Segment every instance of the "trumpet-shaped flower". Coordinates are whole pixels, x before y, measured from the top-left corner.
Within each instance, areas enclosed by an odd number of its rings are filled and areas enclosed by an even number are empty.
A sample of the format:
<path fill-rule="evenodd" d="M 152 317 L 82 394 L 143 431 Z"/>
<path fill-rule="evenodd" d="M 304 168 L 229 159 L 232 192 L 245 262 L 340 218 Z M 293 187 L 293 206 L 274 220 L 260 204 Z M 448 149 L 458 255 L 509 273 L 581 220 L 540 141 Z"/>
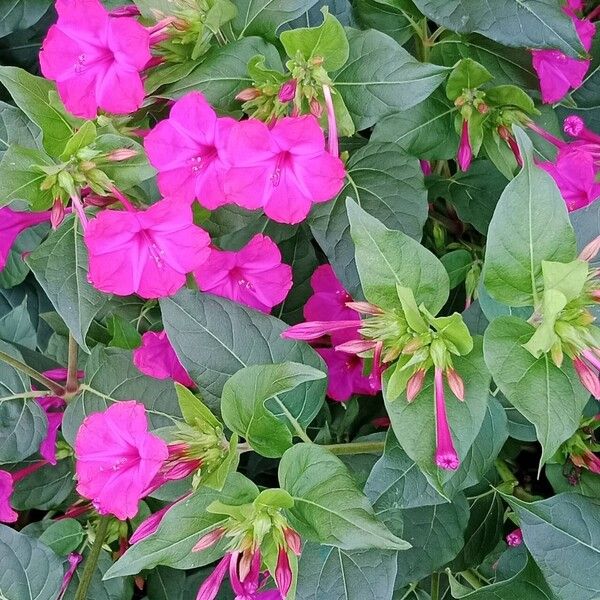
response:
<path fill-rule="evenodd" d="M 434 374 L 434 387 L 436 426 L 436 447 L 435 460 L 438 467 L 448 470 L 455 470 L 460 466 L 460 461 L 457 453 L 454 447 L 446 412 L 443 377 L 443 370 L 436 366 Z"/>
<path fill-rule="evenodd" d="M 96 117 L 98 109 L 117 114 L 127 114 L 135 111 L 141 106 L 144 98 L 144 89 L 140 73 L 151 59 L 149 34 L 146 29 L 131 17 L 111 17 L 98 0 L 57 0 L 55 6 L 58 13 L 58 22 L 50 28 L 42 46 L 40 57 L 41 70 L 44 76 L 56 82 L 59 95 L 68 110 L 76 116 L 89 119 Z"/>
<path fill-rule="evenodd" d="M 142 346 L 133 351 L 133 361 L 136 367 L 143 373 L 156 379 L 171 379 L 187 387 L 194 387 L 195 384 L 179 360 L 167 336 L 165 330 L 161 332 L 147 332 L 142 335 Z"/>
<path fill-rule="evenodd" d="M 77 490 L 80 495 L 91 500 L 99 514 L 112 514 L 122 520 L 134 517 L 137 513 L 140 499 L 146 495 L 153 481 L 168 457 L 168 448 L 164 441 L 148 432 L 148 424 L 144 406 L 134 401 L 121 401 L 113 404 L 103 412 L 90 415 L 83 422 L 78 431 L 75 442 Z"/>
<path fill-rule="evenodd" d="M 198 268 L 208 258 L 210 238 L 206 232 L 193 224 L 191 207 L 185 203 L 172 200 L 161 200 L 144 211 L 129 210 L 125 211 L 104 210 L 88 224 L 84 238 L 89 254 L 89 280 L 98 290 L 119 295 L 137 294 L 144 298 L 158 298 L 174 294 L 185 284 L 186 274 Z"/>
<path fill-rule="evenodd" d="M 309 115 L 300 117 L 286 117 L 279 120 L 270 128 L 259 120 L 251 119 L 237 123 L 231 128 L 226 144 L 224 156 L 231 167 L 225 183 L 225 189 L 228 200 L 248 208 L 263 208 L 267 216 L 278 222 L 294 224 L 306 218 L 314 202 L 325 202 L 333 198 L 341 189 L 344 182 L 345 170 L 341 160 L 327 152 L 323 133 L 315 117 Z"/>
<path fill-rule="evenodd" d="M 290 266 L 281 262 L 281 254 L 276 244 L 266 236 L 260 234 L 253 237 L 247 245 L 237 252 L 219 250 L 211 247 L 209 258 L 194 272 L 201 290 L 228 298 L 234 301 L 267 313 L 276 305 L 284 300 L 292 286 L 292 271 Z"/>
<path fill-rule="evenodd" d="M 158 123 L 144 139 L 144 145 L 150 162 L 158 171 L 158 187 L 163 195 L 191 202 L 196 199 L 205 207 L 212 210 L 226 203 L 223 187 L 228 166 L 222 160 L 223 148 L 227 133 L 235 121 L 230 118 L 219 118 L 200 92 L 191 92 L 175 102 L 171 109 L 169 118 Z"/>
<path fill-rule="evenodd" d="M 13 510 L 10 501 L 13 491 L 13 479 L 10 473 L 4 470 L 0 470 L 0 523 L 12 523 L 16 521 L 18 517 L 18 513 Z"/>

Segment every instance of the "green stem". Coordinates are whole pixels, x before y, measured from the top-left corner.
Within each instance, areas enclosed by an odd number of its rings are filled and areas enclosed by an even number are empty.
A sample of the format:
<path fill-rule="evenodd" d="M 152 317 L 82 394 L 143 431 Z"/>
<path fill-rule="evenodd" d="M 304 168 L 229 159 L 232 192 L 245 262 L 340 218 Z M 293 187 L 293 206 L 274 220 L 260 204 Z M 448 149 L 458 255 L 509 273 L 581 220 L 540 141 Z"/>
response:
<path fill-rule="evenodd" d="M 440 573 L 433 573 L 431 577 L 431 600 L 439 600 L 440 596 Z"/>
<path fill-rule="evenodd" d="M 405 600 L 413 593 L 414 593 L 417 587 L 418 583 L 411 583 L 407 592 L 399 599 L 401 600 Z"/>
<path fill-rule="evenodd" d="M 78 346 L 73 336 L 69 332 L 68 353 L 68 366 L 67 368 L 68 372 L 67 379 L 65 388 L 68 395 L 73 395 L 79 390 L 79 384 L 77 375 L 78 369 Z"/>
<path fill-rule="evenodd" d="M 497 459 L 495 462 L 496 469 L 499 475 L 503 482 L 510 483 L 517 485 L 518 481 L 510 469 L 506 462 L 501 459 Z"/>
<path fill-rule="evenodd" d="M 275 399 L 279 405 L 280 408 L 292 425 L 294 430 L 296 434 L 303 442 L 311 444 L 314 442 L 309 438 L 304 429 L 296 419 L 289 411 L 285 405 L 281 401 L 277 396 Z"/>
<path fill-rule="evenodd" d="M 16 394 L 10 396 L 0 397 L 0 403 L 12 400 L 19 399 L 37 398 L 47 396 L 54 393 L 50 391 L 32 391 L 30 392 L 25 392 Z"/>
<path fill-rule="evenodd" d="M 107 532 L 110 519 L 109 515 L 100 518 L 96 532 L 96 536 L 92 547 L 85 562 L 84 569 L 78 586 L 76 591 L 74 600 L 88 600 L 88 590 L 97 566 L 98 561 Z"/>
<path fill-rule="evenodd" d="M 2 361 L 16 369 L 28 375 L 32 379 L 44 385 L 56 395 L 61 396 L 64 394 L 64 389 L 60 385 L 46 377 L 34 369 L 22 362 L 6 353 L 0 351 L 0 361 Z"/>
<path fill-rule="evenodd" d="M 481 582 L 476 574 L 471 570 L 467 570 L 460 573 L 460 574 L 474 589 L 478 589 L 483 587 Z"/>
<path fill-rule="evenodd" d="M 341 444 L 323 445 L 322 447 L 328 450 L 335 455 L 348 455 L 374 453 L 382 453 L 385 446 L 385 441 L 375 441 L 373 442 L 353 442 L 345 444 Z"/>

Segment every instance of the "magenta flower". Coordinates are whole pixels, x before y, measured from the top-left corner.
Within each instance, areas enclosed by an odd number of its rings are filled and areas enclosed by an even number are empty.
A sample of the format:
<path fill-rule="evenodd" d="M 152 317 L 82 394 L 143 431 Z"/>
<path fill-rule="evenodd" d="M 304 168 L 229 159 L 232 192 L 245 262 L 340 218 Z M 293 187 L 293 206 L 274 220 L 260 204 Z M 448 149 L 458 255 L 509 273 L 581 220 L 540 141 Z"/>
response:
<path fill-rule="evenodd" d="M 91 500 L 99 514 L 112 514 L 122 520 L 134 517 L 137 513 L 140 499 L 146 495 L 149 487 L 168 457 L 168 449 L 164 441 L 148 432 L 148 424 L 144 406 L 134 401 L 121 401 L 113 404 L 103 412 L 93 414 L 85 418 L 77 433 L 75 444 L 77 490 L 80 495 Z"/>
<path fill-rule="evenodd" d="M 286 103 L 294 99 L 296 92 L 297 87 L 297 83 L 296 79 L 291 79 L 283 84 L 280 88 L 278 94 L 278 98 L 281 103 Z"/>
<path fill-rule="evenodd" d="M 523 542 L 522 529 L 518 528 L 509 533 L 506 537 L 506 541 L 509 546 L 514 547 L 521 545 Z"/>
<path fill-rule="evenodd" d="M 324 135 L 315 117 L 308 115 L 300 117 L 285 117 L 276 122 L 272 128 L 257 120 L 251 119 L 237 123 L 231 129 L 226 145 L 225 158 L 232 167 L 225 182 L 225 189 L 228 201 L 250 208 L 263 208 L 267 216 L 278 222 L 294 224 L 306 218 L 313 203 L 329 201 L 343 188 L 345 170 L 342 161 L 326 151 Z"/>
<path fill-rule="evenodd" d="M 327 386 L 327 394 L 329 398 L 338 402 L 347 402 L 354 394 L 375 395 L 381 387 L 373 379 L 363 374 L 364 360 L 356 355 L 336 350 L 332 348 L 315 348 L 326 364 L 328 377 Z"/>
<path fill-rule="evenodd" d="M 16 521 L 18 517 L 18 513 L 13 510 L 10 501 L 13 491 L 13 479 L 11 474 L 4 470 L 0 470 L 0 522 L 5 523 L 12 523 Z"/>
<path fill-rule="evenodd" d="M 151 59 L 149 33 L 135 19 L 128 17 L 111 17 L 98 0 L 57 0 L 55 6 L 59 17 L 57 23 L 50 28 L 42 46 L 40 57 L 41 71 L 46 78 L 56 81 L 58 92 L 66 108 L 76 116 L 89 119 L 95 118 L 99 109 L 115 114 L 127 114 L 135 111 L 143 104 L 144 90 L 140 73 Z"/>
<path fill-rule="evenodd" d="M 345 289 L 337 277 L 331 265 L 326 264 L 318 267 L 313 273 L 310 282 L 314 293 L 305 304 L 303 311 L 304 316 L 307 321 L 334 321 L 355 320 L 357 328 L 360 324 L 360 317 L 356 311 L 348 307 L 347 303 L 352 301 L 352 297 Z"/>
<path fill-rule="evenodd" d="M 569 211 L 573 211 L 587 206 L 600 197 L 600 184 L 596 180 L 596 171 L 594 157 L 590 152 L 578 147 L 567 147 L 558 151 L 556 162 L 541 162 L 537 165 L 550 174 L 559 188 Z"/>
<path fill-rule="evenodd" d="M 165 199 L 154 204 L 144 211 L 129 210 L 125 211 L 104 210 L 88 223 L 84 238 L 89 254 L 89 280 L 98 290 L 123 296 L 135 293 L 144 298 L 159 298 L 174 294 L 185 284 L 186 274 L 198 268 L 209 255 L 209 235 L 202 229 L 194 225 L 191 207 L 185 203 Z"/>
<path fill-rule="evenodd" d="M 51 211 L 41 212 L 15 211 L 8 207 L 4 207 L 0 209 L 0 220 L 2 223 L 2 233 L 0 236 L 0 271 L 4 269 L 11 249 L 17 237 L 26 229 L 44 222 L 50 221 L 51 217 Z"/>
<path fill-rule="evenodd" d="M 436 428 L 436 447 L 435 460 L 438 467 L 447 470 L 455 470 L 460 466 L 460 461 L 457 453 L 454 447 L 452 437 L 447 418 L 444 394 L 443 372 L 441 368 L 435 366 L 434 377 L 434 385 Z"/>
<path fill-rule="evenodd" d="M 155 532 L 158 528 L 162 520 L 168 511 L 173 505 L 175 503 L 171 503 L 156 512 L 152 514 L 143 521 L 140 524 L 130 538 L 128 543 L 132 545 L 144 539 Z"/>
<path fill-rule="evenodd" d="M 162 380 L 167 379 L 171 379 L 187 387 L 194 387 L 195 384 L 179 360 L 167 336 L 165 330 L 161 332 L 147 332 L 142 335 L 142 346 L 133 351 L 133 362 L 138 369 L 143 373 L 151 377 Z"/>
<path fill-rule="evenodd" d="M 150 162 L 158 171 L 157 181 L 159 189 L 164 196 L 191 202 L 196 199 L 205 207 L 212 210 L 226 203 L 223 187 L 227 166 L 222 160 L 223 148 L 227 133 L 235 121 L 230 118 L 219 118 L 200 92 L 190 92 L 176 102 L 171 109 L 169 118 L 158 123 L 144 139 L 144 145 Z"/>
<path fill-rule="evenodd" d="M 208 258 L 194 273 L 201 291 L 207 292 L 228 298 L 239 303 L 264 312 L 270 312 L 273 307 L 284 300 L 292 286 L 292 271 L 290 266 L 281 262 L 281 254 L 277 246 L 269 237 L 259 234 L 253 237 L 247 245 L 237 252 L 219 250 L 212 247 Z"/>
<path fill-rule="evenodd" d="M 588 348 L 573 358 L 573 364 L 580 381 L 583 386 L 598 400 L 600 400 L 600 380 L 598 374 L 600 370 L 600 360 L 594 350 Z"/>
<path fill-rule="evenodd" d="M 69 567 L 65 573 L 64 572 L 63 578 L 59 592 L 58 597 L 59 600 L 62 598 L 68 587 L 73 577 L 78 566 L 83 559 L 82 555 L 76 552 L 71 552 L 68 556 Z"/>
<path fill-rule="evenodd" d="M 469 134 L 469 124 L 467 120 L 463 120 L 459 145 L 456 159 L 460 170 L 464 172 L 468 170 L 473 157 Z"/>

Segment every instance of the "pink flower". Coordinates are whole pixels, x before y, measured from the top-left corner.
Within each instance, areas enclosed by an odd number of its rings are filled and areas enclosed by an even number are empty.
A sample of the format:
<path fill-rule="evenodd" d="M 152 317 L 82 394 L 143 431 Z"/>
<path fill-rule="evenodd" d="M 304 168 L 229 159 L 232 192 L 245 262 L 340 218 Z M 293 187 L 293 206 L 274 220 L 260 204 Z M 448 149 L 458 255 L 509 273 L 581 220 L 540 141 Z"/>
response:
<path fill-rule="evenodd" d="M 51 27 L 43 43 L 40 55 L 41 71 L 46 78 L 56 81 L 58 92 L 67 109 L 76 116 L 90 119 L 95 118 L 99 108 L 111 113 L 126 114 L 136 111 L 143 104 L 144 90 L 140 73 L 151 59 L 149 34 L 135 19 L 128 17 L 111 17 L 98 0 L 57 0 L 55 6 L 59 16 L 57 23 Z"/>
<path fill-rule="evenodd" d="M 297 83 L 296 79 L 291 79 L 283 84 L 280 88 L 278 94 L 278 98 L 280 102 L 285 103 L 290 101 L 294 99 L 296 92 L 297 87 Z"/>
<path fill-rule="evenodd" d="M 13 479 L 10 473 L 4 470 L 0 470 L 0 522 L 7 523 L 12 523 L 16 521 L 18 517 L 18 513 L 14 511 L 11 505 L 10 500 L 13 490 Z"/>
<path fill-rule="evenodd" d="M 430 161 L 426 160 L 419 160 L 419 163 L 422 171 L 425 176 L 430 176 L 432 173 L 432 169 Z"/>
<path fill-rule="evenodd" d="M 284 548 L 279 548 L 278 557 L 275 574 L 275 579 L 279 590 L 284 598 L 286 597 L 292 582 L 292 573 L 287 552 Z"/>
<path fill-rule="evenodd" d="M 195 272 L 196 279 L 201 290 L 228 298 L 234 301 L 267 313 L 285 299 L 292 285 L 292 271 L 290 266 L 281 262 L 281 254 L 277 246 L 269 237 L 259 234 L 253 237 L 247 245 L 237 252 L 219 250 L 212 247 L 208 258 Z"/>
<path fill-rule="evenodd" d="M 51 211 L 41 212 L 15 211 L 8 207 L 2 207 L 0 211 L 1 232 L 0 237 L 0 271 L 4 269 L 12 246 L 16 239 L 25 229 L 44 222 L 50 221 L 51 217 Z"/>
<path fill-rule="evenodd" d="M 205 261 L 209 254 L 208 248 L 210 240 L 206 232 L 193 224 L 191 207 L 187 204 L 173 200 L 161 200 L 144 211 L 122 211 L 106 210 L 99 213 L 97 217 L 89 222 L 84 237 L 89 253 L 89 280 L 98 290 L 123 296 L 135 293 L 144 298 L 159 298 L 174 294 L 184 285 L 187 273 L 194 271 Z"/>
<path fill-rule="evenodd" d="M 71 552 L 68 556 L 69 567 L 65 573 L 62 582 L 60 590 L 59 589 L 58 599 L 61 599 L 66 591 L 73 577 L 78 566 L 83 559 L 82 555 L 76 552 Z"/>
<path fill-rule="evenodd" d="M 128 543 L 132 545 L 144 539 L 154 533 L 158 528 L 162 520 L 168 511 L 173 505 L 175 503 L 171 503 L 156 512 L 152 514 L 143 521 L 140 524 L 130 538 Z"/>
<path fill-rule="evenodd" d="M 518 528 L 509 533 L 506 537 L 506 541 L 509 546 L 514 547 L 521 545 L 523 542 L 522 529 Z"/>
<path fill-rule="evenodd" d="M 345 173 L 344 166 L 340 159 L 326 152 L 324 135 L 315 117 L 308 115 L 300 117 L 285 117 L 276 122 L 272 128 L 257 120 L 251 119 L 237 123 L 232 128 L 226 144 L 225 157 L 232 167 L 225 182 L 225 189 L 228 200 L 248 208 L 263 208 L 267 216 L 278 222 L 294 224 L 306 218 L 313 203 L 329 201 L 343 188 Z"/>
<path fill-rule="evenodd" d="M 179 360 L 167 336 L 165 330 L 161 332 L 147 332 L 142 335 L 142 346 L 133 351 L 133 362 L 138 369 L 143 373 L 151 377 L 162 380 L 167 379 L 171 379 L 187 387 L 194 387 L 195 384 Z"/>
<path fill-rule="evenodd" d="M 464 172 L 468 170 L 473 157 L 469 134 L 469 125 L 467 120 L 463 120 L 460 141 L 456 159 L 459 166 L 460 170 Z"/>
<path fill-rule="evenodd" d="M 352 301 L 352 297 L 345 289 L 337 277 L 331 265 L 327 264 L 318 267 L 313 273 L 310 282 L 314 293 L 305 304 L 303 312 L 306 321 L 332 321 L 355 320 L 357 328 L 360 324 L 360 318 L 356 311 L 350 308 L 346 304 Z"/>
<path fill-rule="evenodd" d="M 559 151 L 555 162 L 542 162 L 537 165 L 550 174 L 559 188 L 569 211 L 573 211 L 589 205 L 600 196 L 600 183 L 596 182 L 596 171 L 592 154 L 580 148 L 574 147 L 568 147 Z"/>
<path fill-rule="evenodd" d="M 144 139 L 144 145 L 150 162 L 158 171 L 158 187 L 163 195 L 191 202 L 196 199 L 205 207 L 212 210 L 226 203 L 223 187 L 227 167 L 222 158 L 224 141 L 227 133 L 235 121 L 230 118 L 219 118 L 200 92 L 190 92 L 176 102 L 171 109 L 169 118 L 158 123 Z"/>
<path fill-rule="evenodd" d="M 443 377 L 443 370 L 435 366 L 434 379 L 435 412 L 436 420 L 436 447 L 435 460 L 438 467 L 448 470 L 455 470 L 460 466 L 460 461 L 457 453 L 454 447 L 452 437 L 448 423 L 445 404 Z"/>
<path fill-rule="evenodd" d="M 86 417 L 78 431 L 75 442 L 77 490 L 80 495 L 91 500 L 99 514 L 112 514 L 122 520 L 134 517 L 137 513 L 140 499 L 145 496 L 150 485 L 168 457 L 168 449 L 164 441 L 148 432 L 148 424 L 144 406 L 134 401 L 121 401 L 113 404 L 102 413 L 96 413 Z"/>
<path fill-rule="evenodd" d="M 340 402 L 347 402 L 354 394 L 375 395 L 381 386 L 374 385 L 370 378 L 363 374 L 364 364 L 364 360 L 356 355 L 338 351 L 333 348 L 316 348 L 316 350 L 326 363 L 328 376 L 327 395 L 333 400 Z"/>

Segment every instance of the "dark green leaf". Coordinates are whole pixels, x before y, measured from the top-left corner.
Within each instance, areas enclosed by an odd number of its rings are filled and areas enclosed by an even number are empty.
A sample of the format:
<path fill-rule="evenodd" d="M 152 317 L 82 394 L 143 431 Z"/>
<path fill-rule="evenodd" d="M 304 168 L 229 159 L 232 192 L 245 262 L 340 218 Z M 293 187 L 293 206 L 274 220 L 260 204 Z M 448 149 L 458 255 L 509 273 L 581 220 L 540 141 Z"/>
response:
<path fill-rule="evenodd" d="M 11 500 L 16 510 L 28 510 L 32 509 L 49 510 L 57 508 L 69 495 L 73 491 L 75 484 L 73 473 L 73 462 L 70 458 L 59 461 L 56 465 L 48 464 L 16 483 Z M 28 465 L 19 465 L 23 467 Z"/>
<path fill-rule="evenodd" d="M 111 341 L 109 345 L 115 347 L 131 350 L 135 349 L 141 345 L 141 337 L 135 325 L 125 319 L 118 314 L 113 314 L 107 321 L 108 330 L 111 337 Z"/>
<path fill-rule="evenodd" d="M 440 259 L 447 271 L 449 276 L 450 286 L 450 290 L 461 284 L 465 279 L 466 275 L 473 264 L 473 257 L 469 251 L 462 249 L 457 249 L 444 254 Z"/>
<path fill-rule="evenodd" d="M 61 556 L 65 556 L 69 553 L 77 549 L 83 540 L 84 536 L 84 531 L 80 523 L 76 519 L 66 518 L 58 521 L 54 521 L 40 536 L 39 540 L 51 548 L 56 553 Z"/>
<path fill-rule="evenodd" d="M 146 592 L 148 600 L 185 600 L 184 592 L 185 588 L 185 572 L 167 567 L 159 566 L 151 571 L 147 579 L 146 586 Z"/>

